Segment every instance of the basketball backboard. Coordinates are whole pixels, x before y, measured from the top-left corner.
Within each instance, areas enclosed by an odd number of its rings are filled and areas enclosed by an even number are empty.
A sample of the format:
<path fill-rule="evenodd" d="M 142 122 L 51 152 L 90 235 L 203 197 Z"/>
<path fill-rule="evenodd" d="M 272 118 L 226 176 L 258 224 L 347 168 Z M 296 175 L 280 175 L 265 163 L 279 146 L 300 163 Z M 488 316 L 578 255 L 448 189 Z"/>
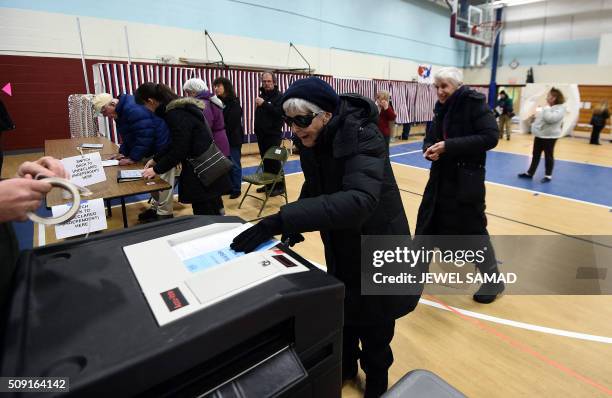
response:
<path fill-rule="evenodd" d="M 501 28 L 501 23 L 495 21 L 496 7 L 491 0 L 447 0 L 451 9 L 450 32 L 451 37 L 472 43 L 487 47 L 491 47 L 494 43 L 496 36 Z"/>

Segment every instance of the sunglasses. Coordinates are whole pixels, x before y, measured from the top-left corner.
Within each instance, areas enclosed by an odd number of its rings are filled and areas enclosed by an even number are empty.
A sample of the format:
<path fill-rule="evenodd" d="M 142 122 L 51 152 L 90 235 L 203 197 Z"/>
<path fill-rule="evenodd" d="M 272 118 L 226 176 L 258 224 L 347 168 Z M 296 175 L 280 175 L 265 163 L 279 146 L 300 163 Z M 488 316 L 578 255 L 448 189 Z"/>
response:
<path fill-rule="evenodd" d="M 314 112 L 310 115 L 298 115 L 294 117 L 284 116 L 284 120 L 286 124 L 290 127 L 295 124 L 297 126 L 301 128 L 305 128 L 309 127 L 313 120 L 319 114 Z"/>

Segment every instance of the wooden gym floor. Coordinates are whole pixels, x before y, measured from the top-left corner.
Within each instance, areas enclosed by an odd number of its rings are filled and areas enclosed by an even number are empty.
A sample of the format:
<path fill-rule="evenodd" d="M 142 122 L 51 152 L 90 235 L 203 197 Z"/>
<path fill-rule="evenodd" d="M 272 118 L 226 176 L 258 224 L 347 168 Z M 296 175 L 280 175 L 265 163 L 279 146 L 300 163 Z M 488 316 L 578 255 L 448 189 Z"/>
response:
<path fill-rule="evenodd" d="M 395 360 L 390 370 L 390 385 L 410 370 L 421 368 L 432 371 L 470 397 L 604 397 L 612 394 L 612 296 L 528 296 L 506 295 L 488 306 L 473 302 L 470 296 L 439 296 L 425 295 L 414 312 L 397 321 L 395 336 L 392 344 Z M 487 208 L 489 231 L 492 235 L 549 235 L 553 234 L 612 235 L 612 213 L 605 206 L 549 195 L 536 195 L 532 192 L 501 184 L 487 183 Z M 592 146 L 583 138 L 566 138 L 558 141 L 555 158 L 586 164 L 612 167 L 612 147 L 605 135 L 600 146 Z M 428 174 L 425 169 L 394 163 L 393 167 L 411 229 L 415 227 L 416 215 Z M 324 265 L 323 247 L 317 233 L 307 233 L 305 242 L 293 248 L 302 256 Z M 501 140 L 495 152 L 530 155 L 532 136 L 514 135 L 511 141 Z M 236 209 L 240 199 L 230 200 L 224 197 L 226 214 L 239 216 L 246 220 L 256 220 L 258 202 L 247 199 L 242 209 Z M 290 202 L 297 198 L 303 177 L 301 173 L 287 175 L 287 188 Z M 6 160 L 3 175 L 11 175 L 17 164 L 27 159 L 38 158 L 39 154 L 9 156 Z M 363 375 L 360 370 L 360 380 L 344 384 L 343 397 L 361 397 Z M 136 223 L 138 213 L 146 207 L 146 201 L 127 205 L 130 226 Z M 109 230 L 122 228 L 120 209 L 116 208 L 108 222 Z M 274 213 L 284 202 L 280 196 L 271 199 L 262 216 Z M 191 214 L 190 206 L 175 203 L 175 216 Z M 260 159 L 256 156 L 244 156 L 243 167 L 256 165 Z M 51 227 L 45 230 L 46 244 L 56 241 Z M 38 231 L 34 227 L 34 244 L 38 244 Z M 612 168 L 610 168 L 609 183 L 612 188 Z M 420 136 L 408 142 L 419 141 Z M 517 173 L 525 170 L 511 170 Z"/>

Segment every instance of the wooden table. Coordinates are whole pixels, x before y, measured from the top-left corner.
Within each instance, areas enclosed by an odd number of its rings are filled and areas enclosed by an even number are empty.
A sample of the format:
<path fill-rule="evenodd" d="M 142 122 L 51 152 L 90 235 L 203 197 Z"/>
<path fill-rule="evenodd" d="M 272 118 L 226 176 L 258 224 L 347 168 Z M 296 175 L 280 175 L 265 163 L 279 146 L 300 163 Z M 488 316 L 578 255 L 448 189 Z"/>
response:
<path fill-rule="evenodd" d="M 125 203 L 125 197 L 144 193 L 148 193 L 165 190 L 172 188 L 169 184 L 158 176 L 151 180 L 142 180 L 117 183 L 117 174 L 119 169 L 140 169 L 144 168 L 144 164 L 140 162 L 135 164 L 126 166 L 116 166 L 104 167 L 106 177 L 106 181 L 87 186 L 93 193 L 93 195 L 85 197 L 87 200 L 103 198 L 106 201 L 108 209 L 108 215 L 112 216 L 110 204 L 110 199 L 119 198 L 121 202 L 124 227 L 128 227 Z M 81 143 L 100 143 L 105 146 L 100 150 L 93 150 L 83 149 L 84 154 L 96 151 L 100 153 L 102 160 L 109 159 L 111 155 L 118 153 L 118 146 L 107 139 L 102 137 L 85 137 L 83 138 L 78 138 L 54 140 L 45 140 L 45 155 L 54 157 L 58 159 L 79 155 L 80 153 L 77 148 Z M 62 197 L 62 190 L 54 189 L 46 196 L 46 202 L 48 207 L 67 203 L 71 200 Z"/>

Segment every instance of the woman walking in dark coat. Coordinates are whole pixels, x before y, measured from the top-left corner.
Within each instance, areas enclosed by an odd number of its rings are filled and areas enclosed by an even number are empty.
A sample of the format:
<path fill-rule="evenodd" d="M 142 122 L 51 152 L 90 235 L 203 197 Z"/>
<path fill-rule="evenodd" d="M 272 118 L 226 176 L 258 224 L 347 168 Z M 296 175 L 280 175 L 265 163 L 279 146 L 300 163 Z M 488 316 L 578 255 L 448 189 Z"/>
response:
<path fill-rule="evenodd" d="M 196 175 L 192 166 L 186 159 L 191 158 L 196 158 L 209 148 L 213 141 L 211 132 L 202 115 L 203 102 L 193 98 L 179 98 L 168 86 L 148 82 L 141 85 L 137 90 L 135 95 L 137 103 L 144 104 L 150 104 L 157 114 L 164 118 L 170 131 L 171 142 L 165 151 L 156 154 L 153 159 L 153 166 L 144 170 L 143 177 L 152 179 L 156 174 L 161 174 L 181 163 L 182 167 L 179 189 L 179 201 L 183 203 L 191 203 L 195 215 L 220 215 L 220 211 L 223 207 L 221 195 L 228 191 L 230 186 L 229 177 L 224 175 L 207 188 L 202 184 Z"/>
<path fill-rule="evenodd" d="M 608 101 L 603 101 L 593 112 L 590 122 L 592 126 L 592 131 L 590 139 L 590 144 L 595 145 L 600 145 L 599 139 L 601 131 L 603 130 L 606 124 L 607 120 L 610 116 L 608 104 Z"/>
<path fill-rule="evenodd" d="M 232 184 L 232 189 L 230 195 L 230 199 L 235 199 L 239 197 L 241 193 L 242 176 L 241 159 L 241 150 L 244 136 L 243 115 L 243 111 L 239 101 L 235 93 L 234 88 L 230 80 L 224 77 L 219 77 L 214 80 L 213 85 L 216 95 L 220 98 L 224 105 L 223 112 L 225 123 L 225 128 L 229 142 L 231 159 L 234 165 L 230 175 Z"/>
<path fill-rule="evenodd" d="M 498 274 L 497 264 L 486 227 L 487 223 L 485 212 L 485 172 L 486 152 L 497 145 L 499 133 L 495 118 L 485 101 L 485 96 L 462 85 L 462 74 L 456 67 L 441 68 L 434 78 L 438 96 L 432 128 L 428 131 L 424 141 L 423 148 L 425 158 L 432 162 L 429 177 L 418 213 L 416 232 L 416 236 L 449 235 L 467 235 L 480 236 L 479 243 L 489 248 L 484 262 L 476 264 L 480 272 L 485 275 Z M 491 303 L 504 288 L 503 283 L 484 283 L 474 296 L 474 300 L 483 303 Z M 435 238 L 426 246 L 437 246 Z"/>
<path fill-rule="evenodd" d="M 295 81 L 285 93 L 282 100 L 286 121 L 299 141 L 300 159 L 305 179 L 299 199 L 282 207 L 279 213 L 265 218 L 253 227 L 236 237 L 232 245 L 233 250 L 249 252 L 273 235 L 282 234 L 282 239 L 291 245 L 303 240 L 301 232 L 320 231 L 325 250 L 327 271 L 345 283 L 343 347 L 343 379 L 350 379 L 357 375 L 359 358 L 366 375 L 366 397 L 377 397 L 387 389 L 387 372 L 393 360 L 390 344 L 394 334 L 395 319 L 413 311 L 420 296 L 373 296 L 361 295 L 361 235 L 396 235 L 409 236 L 410 232 L 400 195 L 391 167 L 384 139 L 377 127 L 377 107 L 372 101 L 356 94 L 338 96 L 332 88 L 321 79 L 311 77 Z"/>

